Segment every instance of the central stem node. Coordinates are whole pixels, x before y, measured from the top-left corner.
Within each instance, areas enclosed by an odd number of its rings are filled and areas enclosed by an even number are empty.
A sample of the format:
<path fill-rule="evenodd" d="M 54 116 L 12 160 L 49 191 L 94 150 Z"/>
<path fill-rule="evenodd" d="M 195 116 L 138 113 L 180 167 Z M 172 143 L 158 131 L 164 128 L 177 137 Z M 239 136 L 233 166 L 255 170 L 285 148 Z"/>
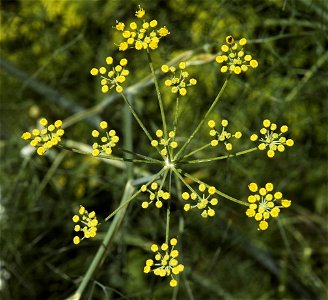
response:
<path fill-rule="evenodd" d="M 172 169 L 174 169 L 175 168 L 175 164 L 168 159 L 170 158 L 166 158 L 165 161 L 165 168 Z"/>

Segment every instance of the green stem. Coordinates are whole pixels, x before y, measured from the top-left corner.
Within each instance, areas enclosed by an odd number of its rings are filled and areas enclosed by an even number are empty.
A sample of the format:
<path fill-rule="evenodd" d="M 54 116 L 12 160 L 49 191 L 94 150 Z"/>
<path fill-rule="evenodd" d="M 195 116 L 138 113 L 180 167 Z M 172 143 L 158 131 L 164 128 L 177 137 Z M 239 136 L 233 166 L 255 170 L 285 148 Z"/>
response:
<path fill-rule="evenodd" d="M 137 113 L 134 109 L 129 101 L 123 92 L 121 94 L 125 102 L 129 108 L 129 109 L 136 120 L 150 141 L 152 141 L 153 140 L 150 134 L 143 123 L 142 122 Z"/>
<path fill-rule="evenodd" d="M 176 101 L 176 105 L 175 114 L 173 126 L 174 126 L 174 133 L 176 133 L 177 127 L 178 118 L 179 112 L 179 97 L 177 97 Z"/>
<path fill-rule="evenodd" d="M 139 159 L 141 160 L 117 157 L 112 155 L 108 155 L 100 154 L 97 156 L 92 156 L 92 154 L 89 152 L 74 148 L 72 148 L 62 145 L 57 145 L 57 147 L 77 153 L 82 155 L 86 155 L 94 157 L 95 158 L 100 158 L 117 161 L 122 161 L 126 162 L 139 163 L 158 164 L 162 164 L 162 161 L 157 160 L 153 159 L 154 160 L 144 159 L 146 160 Z"/>
<path fill-rule="evenodd" d="M 161 182 L 161 183 L 158 190 L 160 190 L 158 191 L 162 190 L 164 184 L 168 173 L 169 169 L 166 169 L 162 179 Z"/>
<path fill-rule="evenodd" d="M 116 209 L 109 215 L 105 218 L 105 221 L 107 221 L 111 218 L 119 211 L 135 198 L 137 196 L 141 193 L 141 189 L 137 189 L 139 190 L 135 193 L 129 198 L 124 202 Z M 166 169 L 164 168 L 163 168 L 149 180 L 146 185 L 147 186 L 157 179 L 163 172 Z"/>
<path fill-rule="evenodd" d="M 191 192 L 196 194 L 199 199 L 200 197 L 196 191 L 187 183 L 181 175 L 178 170 L 175 169 L 173 170 L 174 172 L 180 180 Z"/>
<path fill-rule="evenodd" d="M 243 155 L 254 151 L 258 150 L 258 147 L 254 147 L 254 148 L 249 149 L 238 152 L 234 154 L 228 154 L 228 155 L 211 158 L 200 159 L 187 161 L 182 161 L 178 163 L 180 164 L 189 164 L 200 163 L 204 163 L 219 160 L 226 159 L 231 157 Z"/>
<path fill-rule="evenodd" d="M 208 147 L 212 144 L 210 143 L 207 144 L 202 146 L 184 156 L 184 158 L 188 157 Z"/>
<path fill-rule="evenodd" d="M 176 160 L 180 159 L 180 157 L 185 149 L 189 144 L 200 129 L 203 124 L 204 123 L 208 116 L 212 111 L 221 97 L 226 87 L 229 80 L 230 76 L 226 78 L 226 79 L 218 94 L 214 100 L 212 104 L 201 120 L 198 125 L 185 143 L 175 156 L 174 160 Z"/>
<path fill-rule="evenodd" d="M 164 137 L 166 140 L 168 137 L 167 128 L 165 115 L 163 105 L 163 103 L 159 87 L 155 72 L 152 61 L 150 53 L 148 47 L 147 49 L 147 56 L 148 60 L 152 75 L 153 75 L 154 81 L 155 86 L 159 104 L 162 121 L 163 125 Z"/>
<path fill-rule="evenodd" d="M 216 190 L 216 193 L 221 196 L 236 203 L 246 206 L 248 206 L 250 205 L 246 202 L 239 200 L 228 195 L 218 190 Z M 198 179 L 187 173 L 184 173 L 183 175 L 196 182 L 200 184 L 205 184 L 207 188 L 208 187 L 210 186 L 206 184 Z"/>
<path fill-rule="evenodd" d="M 123 142 L 124 143 L 124 147 L 128 149 L 127 151 L 126 149 L 126 154 L 125 158 L 130 159 L 132 159 L 131 154 L 134 153 L 133 150 L 133 137 L 132 122 L 132 118 L 131 113 L 127 104 L 125 104 L 125 106 L 123 110 L 124 130 L 125 134 Z M 132 181 L 134 173 L 133 163 L 128 163 L 126 164 L 127 172 L 127 179 Z M 130 95 L 126 95 L 130 97 L 132 96 Z"/>
<path fill-rule="evenodd" d="M 165 243 L 168 244 L 169 242 L 169 238 L 170 220 L 170 215 L 171 197 L 171 189 L 172 173 L 172 169 L 170 169 L 169 186 L 169 191 L 170 197 L 167 208 L 166 221 L 166 228 L 165 239 Z"/>
<path fill-rule="evenodd" d="M 162 164 L 162 161 L 140 154 L 133 151 L 128 150 L 123 148 L 119 148 L 119 146 L 117 149 L 123 152 L 139 157 L 143 158 L 148 161 L 150 161 L 154 163 L 157 163 Z"/>

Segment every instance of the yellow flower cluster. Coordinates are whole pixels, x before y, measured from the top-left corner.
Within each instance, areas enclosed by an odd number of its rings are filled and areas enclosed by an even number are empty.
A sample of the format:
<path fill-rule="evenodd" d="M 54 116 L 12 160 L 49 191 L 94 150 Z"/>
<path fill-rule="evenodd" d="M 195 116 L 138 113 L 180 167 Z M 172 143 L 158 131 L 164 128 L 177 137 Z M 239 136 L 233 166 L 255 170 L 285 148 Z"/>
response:
<path fill-rule="evenodd" d="M 137 50 L 148 49 L 154 50 L 158 48 L 158 44 L 161 38 L 166 36 L 170 33 L 165 26 L 158 29 L 156 29 L 158 24 L 157 20 L 153 20 L 149 22 L 144 20 L 145 13 L 144 9 L 139 6 L 139 10 L 135 14 L 138 19 L 143 19 L 141 23 L 131 22 L 128 27 L 122 22 L 117 22 L 115 28 L 117 30 L 122 32 L 122 37 L 127 40 L 119 44 L 119 51 L 125 51 L 130 48 L 134 48 Z"/>
<path fill-rule="evenodd" d="M 263 187 L 259 188 L 256 183 L 250 183 L 248 187 L 253 194 L 248 197 L 249 207 L 246 212 L 246 215 L 251 218 L 255 217 L 255 220 L 259 222 L 258 230 L 266 230 L 268 227 L 268 223 L 267 221 L 270 217 L 277 218 L 280 212 L 280 208 L 288 208 L 291 204 L 290 200 L 283 199 L 283 196 L 281 192 L 277 192 L 273 193 L 274 187 L 272 183 L 268 183 Z"/>
<path fill-rule="evenodd" d="M 288 126 L 284 125 L 280 127 L 280 133 L 274 132 L 277 128 L 277 124 L 273 123 L 270 120 L 266 119 L 263 122 L 263 128 L 261 128 L 260 133 L 265 136 L 259 140 L 261 142 L 258 147 L 259 150 L 264 150 L 268 148 L 267 152 L 267 156 L 271 158 L 275 156 L 275 151 L 282 152 L 285 150 L 285 146 L 291 147 L 294 145 L 294 141 L 291 139 L 287 139 L 282 135 L 288 131 Z M 251 141 L 258 141 L 258 134 L 254 134 L 250 136 Z"/>
<path fill-rule="evenodd" d="M 186 192 L 182 193 L 182 199 L 186 201 L 190 200 L 194 201 L 197 200 L 197 204 L 193 205 L 192 205 L 188 203 L 184 205 L 184 209 L 185 211 L 189 211 L 190 209 L 197 208 L 202 211 L 201 215 L 203 218 L 212 217 L 215 215 L 215 210 L 209 205 L 215 206 L 219 203 L 217 198 L 212 198 L 212 197 L 216 192 L 216 188 L 212 186 L 211 186 L 209 187 L 208 188 L 208 195 L 202 194 L 204 195 L 200 196 L 195 192 L 190 193 Z M 198 188 L 200 192 L 204 193 L 205 191 L 206 193 L 206 185 L 203 183 L 201 183 Z"/>
<path fill-rule="evenodd" d="M 189 77 L 189 73 L 185 70 L 186 66 L 186 62 L 180 62 L 178 66 L 180 73 L 178 77 L 175 76 L 176 70 L 175 66 L 162 65 L 161 69 L 163 73 L 169 73 L 167 72 L 173 73 L 173 74 L 170 79 L 165 80 L 164 84 L 168 87 L 171 87 L 171 92 L 174 93 L 178 93 L 178 91 L 181 96 L 185 96 L 187 94 L 187 90 L 186 87 L 193 86 L 197 84 L 197 80 L 193 78 L 189 79 L 189 83 L 186 82 L 188 77 Z"/>
<path fill-rule="evenodd" d="M 232 137 L 239 139 L 242 137 L 242 133 L 238 131 L 233 134 L 230 133 L 226 131 L 226 128 L 229 124 L 227 120 L 222 120 L 221 123 L 222 129 L 220 133 L 216 128 L 215 129 L 216 124 L 214 120 L 208 120 L 208 125 L 211 129 L 209 132 L 210 136 L 215 137 L 211 142 L 211 146 L 216 147 L 219 143 L 220 142 L 224 142 L 226 150 L 231 152 L 232 148 L 232 144 L 227 141 Z"/>
<path fill-rule="evenodd" d="M 216 57 L 216 62 L 223 65 L 220 70 L 223 74 L 229 71 L 231 73 L 239 74 L 248 70 L 248 67 L 257 68 L 258 64 L 257 60 L 253 59 L 251 55 L 247 54 L 245 55 L 244 51 L 243 46 L 247 44 L 247 40 L 244 38 L 240 39 L 238 43 L 233 40 L 235 39 L 231 36 L 226 36 L 226 44 L 222 45 L 221 49 L 224 54 Z"/>
<path fill-rule="evenodd" d="M 148 189 L 146 185 L 142 185 L 141 187 L 141 191 L 144 192 L 148 192 L 149 194 L 149 201 L 143 201 L 142 204 L 142 208 L 148 208 L 156 199 L 155 205 L 157 208 L 161 208 L 163 205 L 163 200 L 168 200 L 170 197 L 170 193 L 166 192 L 165 192 L 161 189 L 159 189 L 159 187 L 158 183 L 154 182 L 150 185 L 150 188 L 152 189 Z"/>
<path fill-rule="evenodd" d="M 37 149 L 37 155 L 43 155 L 48 150 L 55 146 L 60 142 L 63 135 L 65 131 L 61 128 L 62 124 L 63 124 L 61 120 L 57 120 L 54 124 L 48 124 L 48 119 L 42 118 L 38 123 L 44 128 L 40 129 L 34 129 L 30 132 L 26 132 L 22 134 L 21 138 L 25 140 L 31 140 L 29 144 Z"/>
<path fill-rule="evenodd" d="M 96 143 L 98 142 L 93 143 L 92 148 L 93 148 L 92 153 L 93 156 L 99 156 L 99 154 L 103 153 L 107 155 L 111 155 L 112 153 L 112 148 L 115 147 L 119 140 L 119 138 L 116 134 L 116 130 L 111 130 L 107 131 L 106 129 L 108 128 L 108 123 L 105 121 L 101 121 L 99 125 L 100 128 L 105 131 L 105 135 L 101 137 L 100 136 L 100 134 L 98 130 L 93 130 L 91 134 L 95 138 L 100 138 L 101 143 L 102 144 Z"/>
<path fill-rule="evenodd" d="M 74 227 L 74 231 L 77 232 L 83 232 L 83 236 L 81 239 L 78 235 L 73 238 L 73 243 L 77 245 L 82 240 L 86 238 L 92 238 L 96 236 L 97 231 L 98 221 L 95 212 L 93 211 L 89 213 L 88 212 L 83 206 L 80 206 L 79 211 L 79 215 L 74 215 L 72 218 L 73 222 L 76 223 Z"/>
<path fill-rule="evenodd" d="M 175 133 L 174 131 L 170 131 L 168 135 L 169 136 L 168 139 L 164 139 L 163 136 L 163 131 L 159 129 L 156 131 L 156 135 L 158 139 L 159 140 L 153 140 L 151 141 L 151 145 L 154 147 L 156 147 L 160 145 L 164 147 L 163 148 L 160 152 L 162 154 L 160 155 L 167 156 L 169 149 L 169 148 L 174 149 L 178 147 L 178 143 L 175 140 Z"/>
<path fill-rule="evenodd" d="M 122 93 L 123 89 L 122 85 L 126 80 L 126 78 L 129 74 L 129 70 L 125 69 L 126 66 L 128 62 L 129 61 L 125 58 L 121 59 L 119 65 L 113 66 L 113 58 L 109 56 L 106 60 L 107 65 L 111 66 L 109 72 L 106 67 L 94 68 L 91 69 L 90 73 L 94 76 L 100 75 L 102 79 L 101 82 L 102 87 L 101 90 L 103 93 L 107 93 L 108 91 L 114 87 L 115 87 L 117 93 Z"/>
<path fill-rule="evenodd" d="M 171 276 L 170 285 L 172 287 L 176 287 L 178 283 L 176 276 L 184 270 L 184 265 L 178 262 L 179 251 L 173 248 L 177 245 L 177 239 L 173 237 L 170 241 L 171 249 L 167 243 L 163 243 L 160 248 L 157 244 L 152 244 L 151 248 L 150 248 L 152 252 L 156 253 L 154 259 L 148 259 L 144 268 L 144 273 L 148 273 L 153 272 L 157 276 L 163 277 L 167 276 Z"/>

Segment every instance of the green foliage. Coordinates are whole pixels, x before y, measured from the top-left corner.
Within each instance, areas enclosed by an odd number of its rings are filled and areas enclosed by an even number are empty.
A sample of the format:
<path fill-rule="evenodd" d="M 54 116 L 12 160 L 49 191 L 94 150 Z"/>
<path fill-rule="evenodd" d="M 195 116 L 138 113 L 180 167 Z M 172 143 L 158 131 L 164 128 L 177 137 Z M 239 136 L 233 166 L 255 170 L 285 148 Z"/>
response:
<path fill-rule="evenodd" d="M 232 128 L 241 130 L 246 137 L 260 128 L 263 118 L 269 118 L 280 125 L 288 124 L 296 146 L 271 160 L 262 152 L 214 163 L 204 164 L 202 169 L 191 167 L 188 171 L 202 180 L 210 178 L 209 184 L 217 185 L 226 193 L 247 199 L 247 184 L 252 181 L 263 183 L 271 181 L 293 201 L 292 207 L 265 232 L 258 232 L 241 207 L 220 198 L 216 219 L 203 220 L 195 213 L 186 218 L 182 212 L 175 215 L 175 232 L 179 232 L 183 250 L 183 260 L 188 262 L 178 290 L 174 291 L 167 284 L 142 272 L 149 245 L 164 235 L 164 213 L 140 208 L 141 201 L 130 205 L 105 260 L 94 276 L 83 299 L 222 299 L 323 299 L 326 294 L 327 267 L 325 263 L 328 249 L 326 244 L 327 228 L 327 91 L 327 9 L 323 0 L 203 1 L 154 1 L 140 3 L 151 16 L 167 26 L 171 33 L 153 55 L 155 68 L 193 49 L 191 74 L 199 83 L 181 103 L 180 130 L 188 135 L 205 112 L 224 81 L 214 58 L 226 36 L 247 37 L 250 48 L 260 63 L 256 72 L 233 77 L 212 117 L 217 120 L 228 119 Z M 73 140 L 91 144 L 92 139 L 90 133 L 100 119 L 109 120 L 120 136 L 125 136 L 122 98 L 104 95 L 99 90 L 99 85 L 89 74 L 90 69 L 101 64 L 107 56 L 123 57 L 114 44 L 118 33 L 112 30 L 116 20 L 130 22 L 139 2 L 135 1 L 20 1 L 3 1 L 1 12 L 2 23 L 0 29 L 1 51 L 1 198 L 0 221 L 1 228 L 0 295 L 5 299 L 62 299 L 72 294 L 80 283 L 103 238 L 103 233 L 77 247 L 72 244 L 73 229 L 72 216 L 81 204 L 96 212 L 100 220 L 117 208 L 123 193 L 127 176 L 125 165 L 106 162 L 52 149 L 46 157 L 31 157 L 21 154 L 25 145 L 19 138 L 24 131 L 34 128 L 39 117 L 46 116 L 49 120 L 64 119 L 72 123 L 65 130 Z M 139 114 L 149 122 L 149 128 L 156 130 L 161 122 L 153 86 L 150 82 L 145 88 L 138 90 L 133 99 Z M 128 52 L 129 68 L 134 75 L 127 83 L 132 85 L 149 79 L 146 53 Z M 146 153 L 152 149 L 139 127 L 133 122 L 133 148 L 140 153 Z M 164 103 L 173 111 L 175 103 L 171 95 L 163 89 Z M 200 146 L 208 140 L 208 128 L 203 127 L 197 140 Z M 145 176 L 145 170 L 135 169 L 136 177 Z M 94 114 L 88 109 L 96 106 Z"/>

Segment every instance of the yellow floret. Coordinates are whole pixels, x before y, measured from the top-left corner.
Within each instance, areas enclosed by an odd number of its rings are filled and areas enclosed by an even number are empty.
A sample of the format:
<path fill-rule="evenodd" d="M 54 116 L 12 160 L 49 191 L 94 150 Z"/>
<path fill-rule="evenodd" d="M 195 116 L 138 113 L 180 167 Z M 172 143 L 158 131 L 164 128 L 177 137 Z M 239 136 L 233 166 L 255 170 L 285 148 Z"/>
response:
<path fill-rule="evenodd" d="M 145 14 L 145 10 L 139 5 L 139 9 L 140 10 L 136 11 L 135 16 L 138 18 L 143 18 Z"/>
<path fill-rule="evenodd" d="M 46 152 L 46 149 L 43 147 L 39 147 L 37 150 L 37 154 L 41 156 L 42 155 Z"/>
<path fill-rule="evenodd" d="M 214 120 L 210 120 L 208 121 L 208 125 L 210 128 L 214 128 L 215 126 L 215 121 Z"/>
<path fill-rule="evenodd" d="M 161 249 L 164 251 L 166 251 L 168 248 L 168 244 L 164 243 L 161 245 Z"/>
<path fill-rule="evenodd" d="M 176 238 L 173 238 L 170 240 L 170 244 L 173 246 L 177 245 L 177 239 Z"/>
<path fill-rule="evenodd" d="M 152 20 L 149 24 L 150 24 L 150 27 L 156 27 L 157 25 L 157 21 L 156 20 Z"/>
<path fill-rule="evenodd" d="M 268 227 L 268 222 L 263 220 L 263 222 L 262 220 L 259 224 L 259 229 L 262 230 L 266 230 Z"/>
<path fill-rule="evenodd" d="M 250 66 L 253 68 L 257 68 L 258 67 L 258 63 L 257 60 L 251 60 L 250 62 Z"/>
<path fill-rule="evenodd" d="M 258 187 L 256 183 L 250 183 L 248 186 L 249 190 L 252 192 L 256 192 L 258 189 Z"/>
<path fill-rule="evenodd" d="M 189 197 L 189 193 L 185 192 L 183 193 L 182 194 L 182 199 L 187 200 L 188 200 L 190 196 Z"/>
<path fill-rule="evenodd" d="M 228 67 L 226 66 L 222 66 L 220 70 L 222 73 L 226 73 L 228 71 Z"/>
<path fill-rule="evenodd" d="M 199 185 L 199 191 L 204 192 L 206 188 L 206 185 L 202 183 Z"/>
<path fill-rule="evenodd" d="M 106 58 L 106 63 L 109 65 L 113 64 L 113 58 L 109 56 L 109 57 Z"/>
<path fill-rule="evenodd" d="M 222 44 L 221 49 L 223 52 L 228 52 L 229 51 L 229 47 L 227 45 L 223 45 Z"/>
<path fill-rule="evenodd" d="M 222 126 L 224 127 L 228 126 L 228 121 L 226 120 L 222 120 L 221 123 Z"/>
<path fill-rule="evenodd" d="M 142 208 L 146 209 L 147 207 L 148 209 L 149 203 L 145 201 L 141 203 L 143 204 L 142 205 L 141 204 Z"/>
<path fill-rule="evenodd" d="M 189 204 L 185 204 L 184 206 L 184 210 L 187 211 L 189 211 L 191 209 L 191 205 Z"/>
<path fill-rule="evenodd" d="M 234 137 L 238 139 L 242 137 L 242 133 L 238 131 L 238 133 L 237 131 L 234 135 Z"/>
<path fill-rule="evenodd" d="M 240 38 L 239 44 L 242 46 L 246 45 L 247 41 L 246 38 L 242 38 L 241 40 Z"/>
<path fill-rule="evenodd" d="M 76 235 L 73 239 L 73 243 L 76 245 L 80 243 L 80 238 L 77 236 Z"/>
<path fill-rule="evenodd" d="M 181 69 L 185 69 L 186 67 L 186 62 L 180 62 L 179 65 L 180 70 Z"/>
<path fill-rule="evenodd" d="M 294 145 L 294 141 L 292 139 L 288 139 L 286 142 L 286 145 L 290 147 Z"/>
<path fill-rule="evenodd" d="M 196 85 L 197 84 L 197 80 L 193 78 L 191 78 L 189 82 L 191 85 Z"/>
<path fill-rule="evenodd" d="M 175 141 L 174 141 L 170 143 L 170 147 L 174 149 L 178 147 L 178 143 Z"/>
<path fill-rule="evenodd" d="M 234 71 L 235 74 L 240 74 L 241 72 L 241 68 L 238 66 L 236 66 L 233 71 Z"/>
<path fill-rule="evenodd" d="M 267 151 L 267 155 L 269 158 L 273 158 L 275 155 L 275 151 L 271 149 Z"/>
<path fill-rule="evenodd" d="M 282 198 L 282 193 L 281 192 L 277 192 L 274 194 L 274 198 L 279 200 L 280 199 Z"/>
<path fill-rule="evenodd" d="M 179 92 L 181 96 L 185 96 L 187 94 L 187 90 L 185 88 L 181 88 L 179 91 Z"/>
<path fill-rule="evenodd" d="M 231 143 L 227 143 L 225 146 L 227 151 L 231 151 L 232 149 L 232 144 Z"/>
<path fill-rule="evenodd" d="M 21 137 L 23 138 L 21 139 L 27 140 L 31 138 L 31 133 L 30 132 L 26 132 L 24 133 L 23 133 Z"/>
<path fill-rule="evenodd" d="M 101 89 L 102 92 L 105 93 L 109 91 L 109 89 L 108 85 L 103 85 Z"/>
<path fill-rule="evenodd" d="M 94 76 L 98 75 L 98 69 L 94 68 L 93 67 L 90 71 L 90 74 Z"/>
<path fill-rule="evenodd" d="M 217 189 L 213 186 L 210 186 L 208 189 L 209 194 L 211 195 L 215 194 L 216 190 Z"/>
<path fill-rule="evenodd" d="M 128 43 L 127 42 L 123 42 L 119 44 L 119 49 L 120 51 L 124 51 L 128 49 Z"/>
<path fill-rule="evenodd" d="M 119 85 L 117 85 L 115 89 L 117 91 L 115 92 L 122 93 L 123 91 L 123 87 Z"/>
<path fill-rule="evenodd" d="M 288 200 L 285 199 L 281 201 L 282 206 L 286 208 L 289 207 L 290 207 L 291 203 L 291 202 L 292 201 Z"/>
<path fill-rule="evenodd" d="M 266 127 L 270 127 L 271 123 L 270 120 L 266 119 L 263 121 L 263 126 Z"/>
<path fill-rule="evenodd" d="M 129 25 L 132 30 L 136 30 L 137 28 L 137 24 L 135 22 L 131 22 L 130 25 Z"/>
<path fill-rule="evenodd" d="M 125 26 L 126 25 L 122 22 L 117 22 L 116 26 L 114 27 L 119 31 L 123 31 Z"/>
<path fill-rule="evenodd" d="M 165 26 L 163 27 L 158 30 L 158 34 L 162 37 L 166 36 L 166 35 L 170 34 L 170 33 L 166 27 Z"/>
<path fill-rule="evenodd" d="M 160 138 L 163 136 L 163 131 L 159 129 L 156 131 L 156 136 Z"/>
<path fill-rule="evenodd" d="M 99 149 L 95 149 L 92 151 L 92 155 L 96 157 L 97 155 L 98 157 L 100 153 Z"/>
<path fill-rule="evenodd" d="M 281 133 L 284 133 L 288 131 L 288 126 L 284 125 L 283 126 L 282 125 L 280 129 Z"/>
<path fill-rule="evenodd" d="M 268 191 L 272 191 L 274 187 L 272 183 L 268 183 L 265 185 L 265 189 Z"/>
<path fill-rule="evenodd" d="M 218 140 L 213 140 L 210 142 L 211 146 L 213 146 L 214 147 L 218 145 Z"/>

